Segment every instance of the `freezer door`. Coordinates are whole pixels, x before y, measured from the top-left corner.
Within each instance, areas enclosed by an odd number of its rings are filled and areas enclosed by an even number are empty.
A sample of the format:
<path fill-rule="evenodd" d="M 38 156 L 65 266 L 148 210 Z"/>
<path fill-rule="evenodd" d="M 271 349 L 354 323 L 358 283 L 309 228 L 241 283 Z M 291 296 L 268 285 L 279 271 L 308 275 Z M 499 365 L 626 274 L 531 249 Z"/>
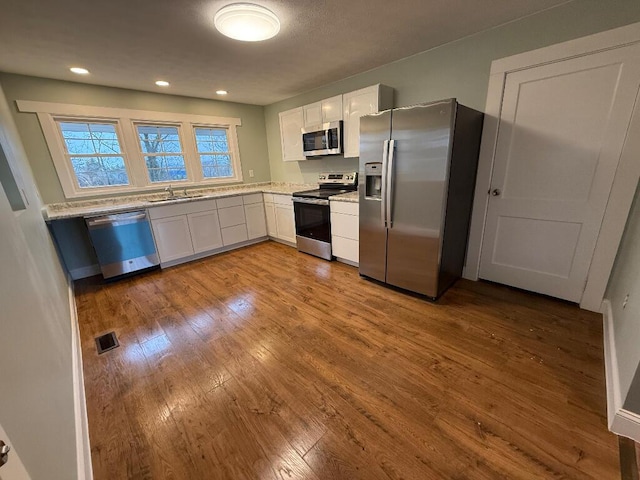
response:
<path fill-rule="evenodd" d="M 371 180 L 370 188 L 386 177 L 386 168 L 387 164 L 386 149 L 389 143 L 391 127 L 391 111 L 385 111 L 380 113 L 365 116 L 360 119 L 360 156 L 359 179 L 359 218 L 360 226 L 359 249 L 359 274 L 381 281 L 385 280 L 387 230 L 384 223 L 384 212 L 385 196 L 374 194 L 367 195 L 366 176 L 374 174 L 376 170 L 383 170 L 380 180 L 375 179 Z M 385 186 L 381 185 L 383 191 Z"/>
<path fill-rule="evenodd" d="M 455 100 L 426 105 L 394 109 L 392 124 L 392 137 L 395 149 L 389 174 L 390 182 L 390 223 L 388 233 L 386 283 L 435 298 L 438 293 L 438 278 L 441 249 L 453 114 L 455 110 Z"/>

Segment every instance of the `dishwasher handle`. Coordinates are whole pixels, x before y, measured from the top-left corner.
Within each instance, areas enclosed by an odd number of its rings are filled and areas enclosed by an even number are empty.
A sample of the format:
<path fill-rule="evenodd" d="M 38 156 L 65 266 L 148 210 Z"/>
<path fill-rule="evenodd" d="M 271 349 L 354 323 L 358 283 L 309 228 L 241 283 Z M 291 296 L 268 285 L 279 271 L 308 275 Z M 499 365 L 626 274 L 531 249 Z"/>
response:
<path fill-rule="evenodd" d="M 120 214 L 98 217 L 88 218 L 86 219 L 88 227 L 100 226 L 105 225 L 115 225 L 137 221 L 146 219 L 148 215 L 144 212 L 133 212 L 130 214 Z"/>

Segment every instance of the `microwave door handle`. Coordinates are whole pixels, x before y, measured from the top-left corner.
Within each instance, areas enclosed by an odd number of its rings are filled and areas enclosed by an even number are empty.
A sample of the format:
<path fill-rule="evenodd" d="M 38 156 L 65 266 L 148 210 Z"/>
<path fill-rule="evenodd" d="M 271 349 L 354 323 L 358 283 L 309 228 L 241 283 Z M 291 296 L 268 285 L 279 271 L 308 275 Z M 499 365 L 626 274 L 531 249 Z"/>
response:
<path fill-rule="evenodd" d="M 382 226 L 385 227 L 387 226 L 386 199 L 387 185 L 387 166 L 389 147 L 389 140 L 384 140 L 383 146 L 382 159 L 382 180 L 381 203 L 381 218 Z"/>
<path fill-rule="evenodd" d="M 386 221 L 389 229 L 390 227 L 391 229 L 393 220 L 392 219 L 393 208 L 392 206 L 394 177 L 394 169 L 395 147 L 396 140 L 391 140 L 389 144 L 388 150 L 388 169 L 387 178 L 388 184 L 386 190 L 386 207 L 387 217 Z"/>

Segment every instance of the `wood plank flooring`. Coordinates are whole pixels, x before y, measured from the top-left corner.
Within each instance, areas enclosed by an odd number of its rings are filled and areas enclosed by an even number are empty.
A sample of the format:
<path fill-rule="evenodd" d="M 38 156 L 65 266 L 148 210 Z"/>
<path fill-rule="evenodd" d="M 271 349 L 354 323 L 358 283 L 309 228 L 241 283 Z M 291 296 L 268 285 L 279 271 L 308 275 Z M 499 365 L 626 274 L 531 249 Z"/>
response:
<path fill-rule="evenodd" d="M 566 303 L 486 283 L 460 281 L 435 304 L 360 279 L 356 268 L 307 256 L 281 244 L 269 242 L 105 285 L 95 278 L 75 284 L 81 333 L 93 467 L 96 480 L 130 479 L 473 479 L 588 478 L 602 480 L 620 478 L 616 437 L 607 431 L 601 317 Z M 94 337 L 114 329 L 122 346 L 98 357 Z"/>

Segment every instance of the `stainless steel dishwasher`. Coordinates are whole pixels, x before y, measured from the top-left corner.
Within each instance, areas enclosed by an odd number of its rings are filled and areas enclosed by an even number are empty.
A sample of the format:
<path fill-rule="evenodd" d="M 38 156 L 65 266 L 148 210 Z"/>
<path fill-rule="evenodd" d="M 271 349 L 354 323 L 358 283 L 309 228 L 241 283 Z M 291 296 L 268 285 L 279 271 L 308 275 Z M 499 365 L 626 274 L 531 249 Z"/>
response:
<path fill-rule="evenodd" d="M 157 266 L 159 261 L 151 228 L 146 211 L 142 210 L 103 216 L 85 218 L 91 240 L 98 258 L 103 277 L 106 279 Z"/>

